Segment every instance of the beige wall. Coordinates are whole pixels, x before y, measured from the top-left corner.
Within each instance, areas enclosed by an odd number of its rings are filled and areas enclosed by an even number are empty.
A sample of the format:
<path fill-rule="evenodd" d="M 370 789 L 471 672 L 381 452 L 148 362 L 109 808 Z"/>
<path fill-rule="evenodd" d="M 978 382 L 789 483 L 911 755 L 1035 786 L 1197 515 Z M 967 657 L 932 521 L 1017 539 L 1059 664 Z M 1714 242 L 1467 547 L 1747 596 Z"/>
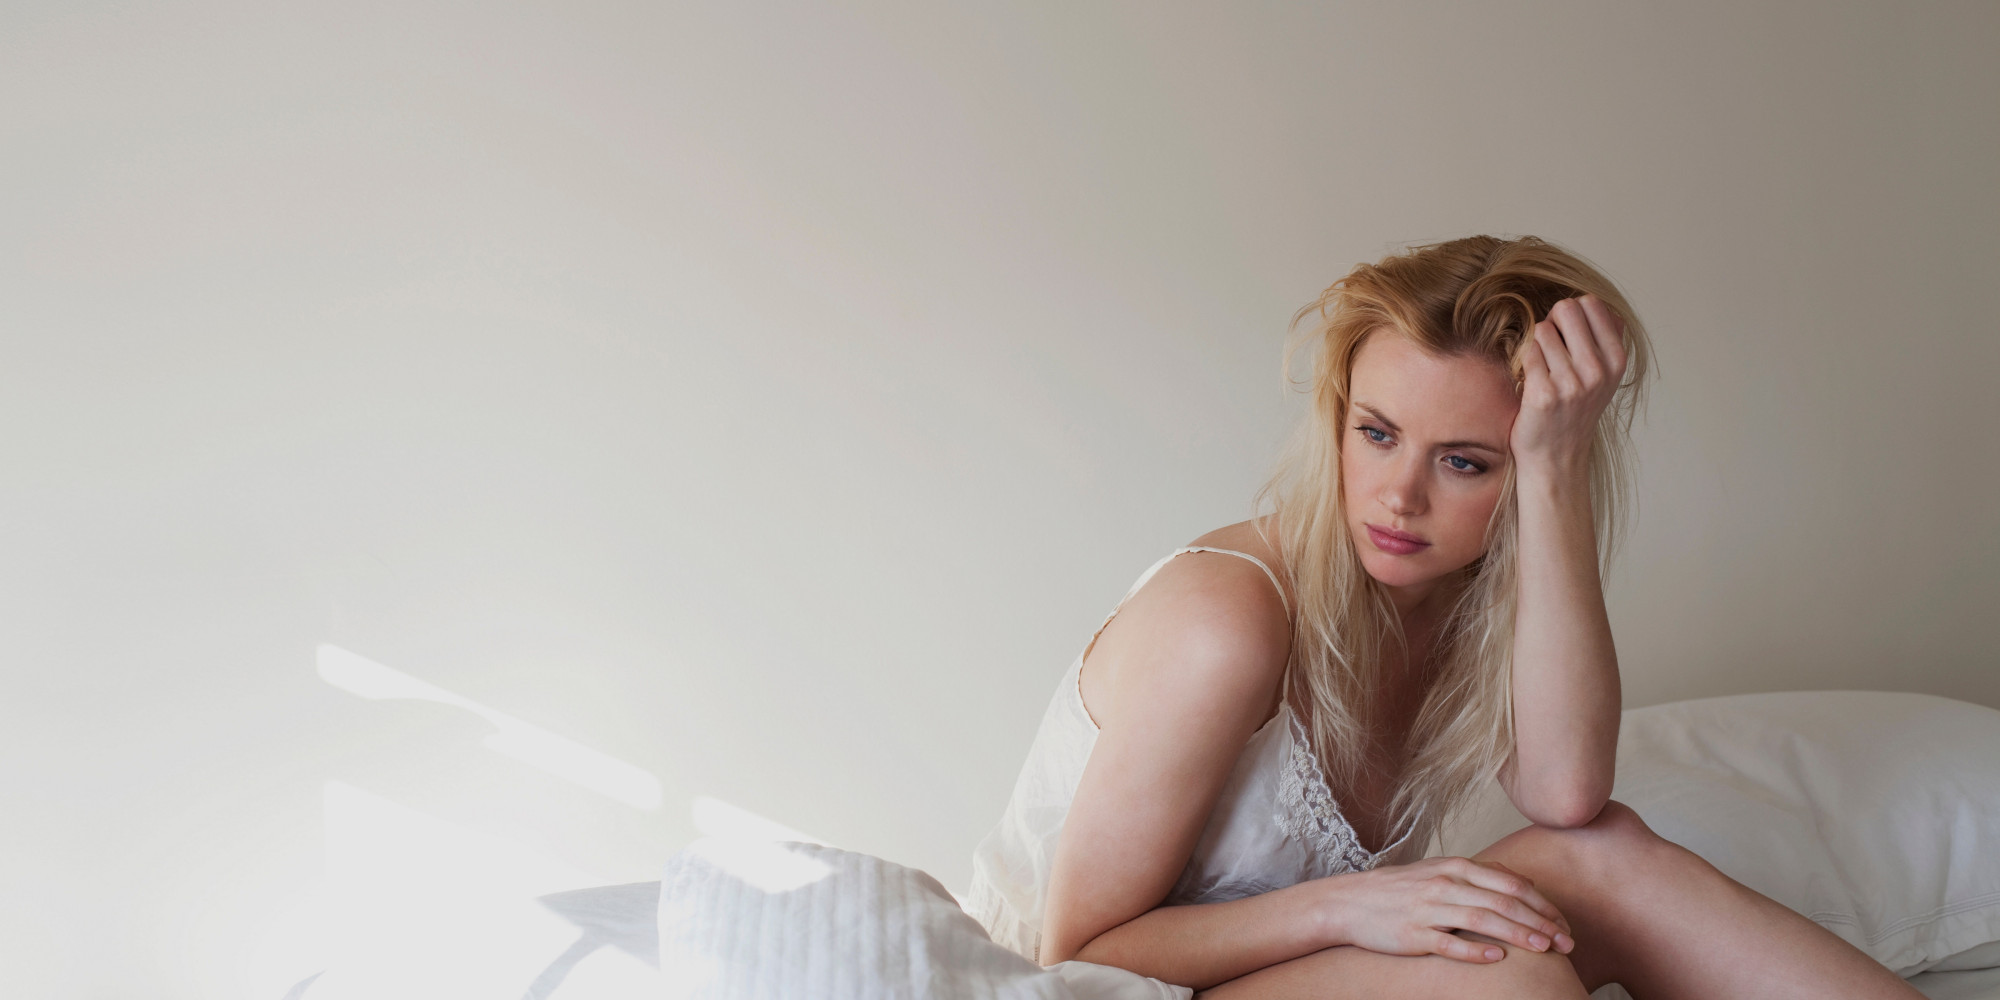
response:
<path fill-rule="evenodd" d="M 330 959 L 339 913 L 366 912 L 353 872 L 389 870 L 416 844 L 484 843 L 524 887 L 642 880 L 695 831 L 689 804 L 701 796 L 966 884 L 971 846 L 996 817 L 1054 682 L 1103 613 L 1150 560 L 1242 516 L 1292 413 L 1277 372 L 1285 319 L 1342 270 L 1403 243 L 1479 232 L 1540 234 L 1586 253 L 1621 281 L 1656 336 L 1662 380 L 1640 433 L 1642 511 L 1609 595 L 1630 704 L 1776 688 L 1873 688 L 1932 692 L 1997 706 L 1999 338 L 1989 303 L 2000 252 L 2000 7 L 1987 3 L 1082 5 L 1009 8 L 463 4 L 269 5 L 212 1 L 148 6 L 11 5 L 0 17 L 0 302 L 0 640 L 9 695 L 0 701 L 0 966 L 22 995 L 269 998 Z"/>

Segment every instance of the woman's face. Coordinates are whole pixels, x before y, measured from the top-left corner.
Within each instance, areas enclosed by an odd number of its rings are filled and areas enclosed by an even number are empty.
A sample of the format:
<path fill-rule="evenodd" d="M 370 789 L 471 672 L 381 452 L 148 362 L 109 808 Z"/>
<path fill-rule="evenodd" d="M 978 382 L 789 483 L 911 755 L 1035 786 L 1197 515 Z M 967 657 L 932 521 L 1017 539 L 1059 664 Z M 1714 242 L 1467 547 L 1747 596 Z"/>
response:
<path fill-rule="evenodd" d="M 1341 433 L 1341 457 L 1347 525 L 1367 572 L 1389 589 L 1400 612 L 1407 615 L 1429 595 L 1435 581 L 1473 562 L 1482 552 L 1486 525 L 1498 502 L 1509 456 L 1509 435 L 1520 401 L 1508 368 L 1496 361 L 1430 356 L 1400 334 L 1381 327 L 1363 341 L 1352 372 L 1349 409 Z M 1399 544 L 1376 528 L 1415 536 L 1422 544 Z"/>

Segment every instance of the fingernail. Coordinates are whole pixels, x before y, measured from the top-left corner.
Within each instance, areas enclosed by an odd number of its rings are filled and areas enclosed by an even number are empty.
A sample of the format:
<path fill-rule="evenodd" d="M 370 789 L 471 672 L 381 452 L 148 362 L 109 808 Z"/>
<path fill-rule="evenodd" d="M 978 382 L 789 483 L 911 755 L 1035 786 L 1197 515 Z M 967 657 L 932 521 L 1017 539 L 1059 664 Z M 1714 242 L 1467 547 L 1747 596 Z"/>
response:
<path fill-rule="evenodd" d="M 1489 960 L 1500 960 L 1503 956 L 1503 952 L 1495 948 L 1488 948 L 1485 952 L 1485 957 Z"/>
<path fill-rule="evenodd" d="M 1531 932 L 1529 939 L 1531 946 L 1537 951 L 1546 951 L 1550 944 L 1550 939 L 1542 934 Z"/>
<path fill-rule="evenodd" d="M 1567 935 L 1558 933 L 1555 938 L 1555 942 L 1561 952 L 1566 953 L 1570 952 L 1574 946 L 1574 940 Z"/>

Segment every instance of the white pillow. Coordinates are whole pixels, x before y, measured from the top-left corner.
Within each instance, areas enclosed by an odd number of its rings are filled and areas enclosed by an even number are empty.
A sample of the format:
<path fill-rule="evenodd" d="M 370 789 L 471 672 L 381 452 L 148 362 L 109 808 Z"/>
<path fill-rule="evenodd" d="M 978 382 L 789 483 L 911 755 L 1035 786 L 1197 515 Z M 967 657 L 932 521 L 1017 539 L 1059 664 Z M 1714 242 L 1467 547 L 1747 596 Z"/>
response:
<path fill-rule="evenodd" d="M 416 892 L 371 902 L 353 911 L 352 919 L 366 922 L 365 934 L 352 927 L 330 926 L 327 939 L 335 956 L 327 969 L 291 987 L 282 1000 L 454 1000 L 479 997 L 505 997 L 526 1000 L 623 1000 L 660 995 L 655 926 L 659 889 L 657 882 L 589 887 L 535 897 L 516 896 L 496 879 L 459 886 L 456 891 Z"/>
<path fill-rule="evenodd" d="M 1626 711 L 1621 729 L 1614 797 L 1632 808 L 1659 834 L 1697 853 L 1734 879 L 1813 919 L 1904 977 L 1936 968 L 1976 968 L 2000 958 L 1988 945 L 2000 941 L 2000 710 L 1921 694 L 1831 691 L 1754 694 L 1686 701 Z M 1496 787 L 1443 837 L 1438 853 L 1468 855 L 1527 823 Z"/>
<path fill-rule="evenodd" d="M 1071 961 L 1044 968 L 992 941 L 983 927 L 929 874 L 873 856 L 815 844 L 712 840 L 700 840 L 668 860 L 663 874 L 659 908 L 660 962 L 669 997 L 859 1000 L 870 998 L 980 997 L 1049 1000 L 1188 1000 L 1193 991 L 1112 967 Z"/>

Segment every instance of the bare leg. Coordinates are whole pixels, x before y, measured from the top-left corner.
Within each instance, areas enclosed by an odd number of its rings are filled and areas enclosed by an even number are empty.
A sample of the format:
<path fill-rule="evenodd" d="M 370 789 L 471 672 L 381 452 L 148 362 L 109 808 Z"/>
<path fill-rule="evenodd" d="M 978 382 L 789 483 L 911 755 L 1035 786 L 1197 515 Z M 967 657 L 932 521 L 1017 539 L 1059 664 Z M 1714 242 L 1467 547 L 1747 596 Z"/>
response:
<path fill-rule="evenodd" d="M 1497 944 L 1506 951 L 1506 958 L 1489 964 L 1475 964 L 1437 956 L 1392 956 L 1348 946 L 1330 948 L 1263 969 L 1196 994 L 1198 1000 L 1467 1000 L 1587 1000 L 1587 993 L 1564 955 L 1531 952 L 1467 931 L 1464 936 Z"/>
<path fill-rule="evenodd" d="M 1576 947 L 1569 956 L 1525 951 L 1502 943 L 1508 957 L 1483 966 L 1437 957 L 1388 956 L 1350 947 L 1330 948 L 1258 971 L 1199 994 L 1205 1000 L 1385 998 L 1579 998 L 1608 982 L 1619 982 L 1638 1000 L 1728 1000 L 1739 997 L 1827 1000 L 1922 1000 L 1921 995 L 1883 966 L 1814 923 L 1723 875 L 1698 856 L 1655 835 L 1632 810 L 1614 801 L 1591 823 L 1572 831 L 1533 827 L 1511 834 L 1474 857 L 1498 862 L 1529 877 L 1560 908 L 1572 926 Z"/>
<path fill-rule="evenodd" d="M 1791 998 L 1807 1000 L 1921 1000 L 1921 994 L 1879 963 L 1810 920 L 1727 877 L 1696 855 L 1655 835 L 1630 808 L 1612 801 L 1594 822 L 1574 831 L 1531 827 L 1502 839 L 1474 857 L 1499 862 L 1531 878 L 1571 921 L 1577 945 L 1570 957 L 1581 979 L 1590 987 L 1620 981 L 1637 1000 L 1709 1000 L 1732 997 Z"/>

